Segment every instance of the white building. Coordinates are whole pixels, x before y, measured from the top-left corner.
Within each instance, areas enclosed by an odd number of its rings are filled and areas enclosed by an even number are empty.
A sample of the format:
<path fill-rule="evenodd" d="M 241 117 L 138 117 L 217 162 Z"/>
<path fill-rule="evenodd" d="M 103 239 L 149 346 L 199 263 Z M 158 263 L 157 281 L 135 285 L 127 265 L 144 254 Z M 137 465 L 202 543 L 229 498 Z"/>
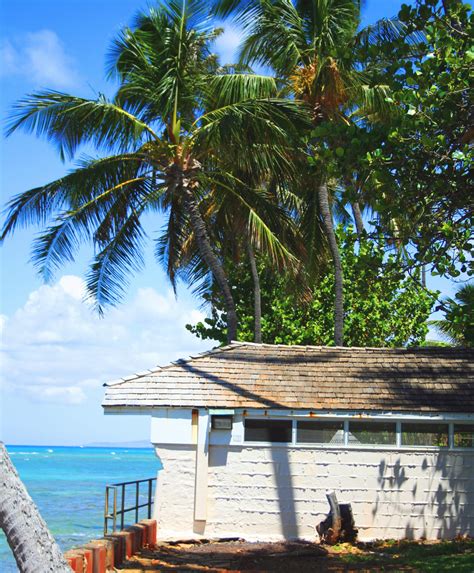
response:
<path fill-rule="evenodd" d="M 244 537 L 250 540 L 316 538 L 315 527 L 329 512 L 325 492 L 334 489 L 341 503 L 351 503 L 359 538 L 449 538 L 459 534 L 474 534 L 474 351 L 465 349 L 379 349 L 302 347 L 233 343 L 229 346 L 108 384 L 103 405 L 107 414 L 141 413 L 151 415 L 151 441 L 164 467 L 158 474 L 154 511 L 160 538 L 187 537 Z"/>

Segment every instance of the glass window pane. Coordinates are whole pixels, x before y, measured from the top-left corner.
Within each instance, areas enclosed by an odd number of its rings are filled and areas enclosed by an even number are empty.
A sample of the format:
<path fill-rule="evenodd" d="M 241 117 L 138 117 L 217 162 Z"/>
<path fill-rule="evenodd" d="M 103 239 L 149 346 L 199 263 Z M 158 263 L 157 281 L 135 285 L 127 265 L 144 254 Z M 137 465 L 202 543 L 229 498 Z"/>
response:
<path fill-rule="evenodd" d="M 474 448 L 474 424 L 454 424 L 454 447 L 461 447 Z"/>
<path fill-rule="evenodd" d="M 254 419 L 245 419 L 245 427 L 244 440 L 252 442 L 275 442 L 284 443 L 292 441 L 292 420 L 278 420 L 264 419 L 260 420 Z"/>
<path fill-rule="evenodd" d="M 402 445 L 419 446 L 428 446 L 447 447 L 449 443 L 448 424 L 432 423 L 402 423 Z"/>
<path fill-rule="evenodd" d="M 391 422 L 357 422 L 349 421 L 349 444 L 352 445 L 362 444 L 373 445 L 396 445 L 396 424 Z"/>
<path fill-rule="evenodd" d="M 297 443 L 315 443 L 339 445 L 344 445 L 344 426 L 343 422 L 337 421 L 297 421 Z"/>

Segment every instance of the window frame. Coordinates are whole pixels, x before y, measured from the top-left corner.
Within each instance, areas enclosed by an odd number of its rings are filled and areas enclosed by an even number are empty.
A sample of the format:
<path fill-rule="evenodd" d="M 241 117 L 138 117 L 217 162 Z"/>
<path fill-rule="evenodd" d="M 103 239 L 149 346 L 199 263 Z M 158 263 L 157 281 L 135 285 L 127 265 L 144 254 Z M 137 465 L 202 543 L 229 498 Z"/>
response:
<path fill-rule="evenodd" d="M 397 447 L 398 441 L 398 432 L 399 428 L 397 422 L 394 420 L 370 419 L 364 418 L 362 419 L 357 419 L 349 420 L 348 427 L 347 443 L 347 447 L 357 447 L 355 448 L 364 447 L 378 448 L 382 447 L 392 449 Z M 389 424 L 393 426 L 395 431 L 394 434 L 394 442 L 389 444 L 377 443 L 349 443 L 349 435 L 351 432 L 351 422 L 358 424 Z"/>
<path fill-rule="evenodd" d="M 403 449 L 431 449 L 444 451 L 452 449 L 453 441 L 452 442 L 453 433 L 452 429 L 453 423 L 445 421 L 434 421 L 428 420 L 424 421 L 418 420 L 405 420 L 405 423 L 411 425 L 418 425 L 422 426 L 424 425 L 428 426 L 438 424 L 443 425 L 447 427 L 447 438 L 448 438 L 446 446 L 439 446 L 419 444 L 403 444 L 403 440 L 402 436 L 403 432 L 403 421 L 401 425 L 400 442 L 400 447 Z"/>
<path fill-rule="evenodd" d="M 295 418 L 294 430 L 295 434 L 294 444 L 298 446 L 307 447 L 320 446 L 324 446 L 329 448 L 334 447 L 345 447 L 347 443 L 347 427 L 346 420 L 333 418 L 313 418 L 309 417 L 307 418 Z M 331 444 L 327 442 L 302 442 L 298 441 L 298 422 L 303 422 L 324 423 L 324 422 L 331 423 L 338 423 L 342 424 L 343 438 L 343 444 Z"/>
<path fill-rule="evenodd" d="M 459 424 L 467 424 L 472 425 L 474 431 L 474 419 L 464 419 L 448 420 L 440 418 L 430 418 L 422 419 L 418 416 L 411 418 L 407 416 L 402 417 L 392 416 L 375 416 L 371 417 L 367 415 L 327 415 L 316 416 L 312 415 L 278 415 L 250 414 L 244 413 L 242 420 L 243 428 L 242 437 L 239 443 L 247 447 L 259 446 L 274 447 L 290 447 L 300 449 L 355 450 L 413 451 L 442 452 L 450 451 L 457 452 L 474 452 L 474 447 L 459 447 L 454 445 L 454 425 Z M 427 424 L 438 423 L 448 425 L 448 446 L 406 445 L 402 444 L 403 423 L 414 423 Z M 383 422 L 395 424 L 395 435 L 396 439 L 394 444 L 349 444 L 350 421 L 357 422 Z M 343 422 L 344 444 L 301 442 L 297 441 L 297 421 Z M 245 440 L 245 420 L 272 420 L 291 421 L 291 441 L 287 442 L 249 441 Z"/>
<path fill-rule="evenodd" d="M 295 442 L 295 418 L 288 417 L 260 416 L 246 416 L 243 420 L 243 443 L 251 446 L 254 445 L 263 445 L 275 447 L 284 447 L 293 446 Z M 256 441 L 251 441 L 245 440 L 245 424 L 247 420 L 254 420 L 263 421 L 267 420 L 276 421 L 282 421 L 291 422 L 291 440 L 287 442 Z"/>
<path fill-rule="evenodd" d="M 454 440 L 455 436 L 455 425 L 471 425 L 474 433 L 474 420 L 459 420 L 454 422 L 450 423 L 450 438 L 449 449 L 456 451 L 474 452 L 474 445 L 469 447 L 455 446 Z"/>

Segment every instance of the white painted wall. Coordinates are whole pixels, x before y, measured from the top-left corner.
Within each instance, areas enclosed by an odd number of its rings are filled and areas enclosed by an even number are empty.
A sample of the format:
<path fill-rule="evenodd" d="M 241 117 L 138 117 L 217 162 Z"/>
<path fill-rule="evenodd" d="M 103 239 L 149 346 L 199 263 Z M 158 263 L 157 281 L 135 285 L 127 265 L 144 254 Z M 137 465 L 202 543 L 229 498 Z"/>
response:
<path fill-rule="evenodd" d="M 452 537 L 458 534 L 474 534 L 474 451 L 394 448 L 321 447 L 252 445 L 243 443 L 243 412 L 235 412 L 232 431 L 209 431 L 210 412 L 168 408 L 154 411 L 152 419 L 151 440 L 164 467 L 158 474 L 154 513 L 159 525 L 158 536 L 163 539 L 199 536 L 214 537 L 238 536 L 249 539 L 316 538 L 315 527 L 329 512 L 325 492 L 334 489 L 341 503 L 351 503 L 360 539 L 420 537 L 431 539 Z"/>
<path fill-rule="evenodd" d="M 170 408 L 161 408 L 153 411 L 151 421 L 151 442 L 155 444 L 157 443 L 168 444 L 189 444 L 193 443 L 192 419 L 192 409 Z"/>
<path fill-rule="evenodd" d="M 351 502 L 360 539 L 419 537 L 434 539 L 474 533 L 474 452 L 460 451 L 368 450 L 262 446 L 210 445 L 209 450 L 209 464 L 207 521 L 196 523 L 193 518 L 196 458 L 196 445 L 154 444 L 164 467 L 159 473 L 155 513 L 159 523 L 159 538 L 189 537 L 201 534 L 207 537 L 234 536 L 266 540 L 297 537 L 315 539 L 315 527 L 327 514 L 326 490 L 335 490 L 341 503 Z"/>

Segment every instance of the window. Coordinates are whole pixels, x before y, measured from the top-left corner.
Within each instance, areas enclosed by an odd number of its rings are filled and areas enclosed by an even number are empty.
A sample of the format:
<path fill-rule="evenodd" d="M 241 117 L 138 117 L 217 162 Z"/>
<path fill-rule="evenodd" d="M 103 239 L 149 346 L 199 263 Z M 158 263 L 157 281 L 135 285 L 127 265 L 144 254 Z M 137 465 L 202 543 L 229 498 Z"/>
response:
<path fill-rule="evenodd" d="M 355 445 L 359 444 L 364 445 L 396 445 L 396 424 L 391 422 L 358 422 L 349 421 L 349 445 Z"/>
<path fill-rule="evenodd" d="M 211 428 L 214 430 L 231 430 L 233 423 L 233 415 L 211 415 Z"/>
<path fill-rule="evenodd" d="M 316 421 L 297 421 L 297 443 L 313 443 L 339 445 L 344 445 L 344 423 L 341 421 L 325 421 L 320 420 Z"/>
<path fill-rule="evenodd" d="M 474 448 L 474 424 L 454 424 L 454 447 L 467 448 Z"/>
<path fill-rule="evenodd" d="M 434 423 L 402 423 L 402 445 L 407 446 L 428 446 L 447 447 L 449 444 L 449 439 L 448 424 Z"/>
<path fill-rule="evenodd" d="M 358 447 L 410 447 L 467 448 L 474 449 L 474 421 L 444 422 L 431 420 L 423 421 L 386 421 L 380 418 L 356 417 L 342 420 L 311 416 L 297 419 L 283 418 L 277 419 L 264 417 L 256 418 L 244 418 L 244 442 L 253 443 L 293 444 L 297 446 Z M 229 430 L 232 426 L 232 415 L 212 415 L 212 430 Z"/>
<path fill-rule="evenodd" d="M 247 442 L 262 442 L 287 443 L 292 441 L 292 420 L 254 419 L 245 419 L 245 425 L 244 440 Z"/>

